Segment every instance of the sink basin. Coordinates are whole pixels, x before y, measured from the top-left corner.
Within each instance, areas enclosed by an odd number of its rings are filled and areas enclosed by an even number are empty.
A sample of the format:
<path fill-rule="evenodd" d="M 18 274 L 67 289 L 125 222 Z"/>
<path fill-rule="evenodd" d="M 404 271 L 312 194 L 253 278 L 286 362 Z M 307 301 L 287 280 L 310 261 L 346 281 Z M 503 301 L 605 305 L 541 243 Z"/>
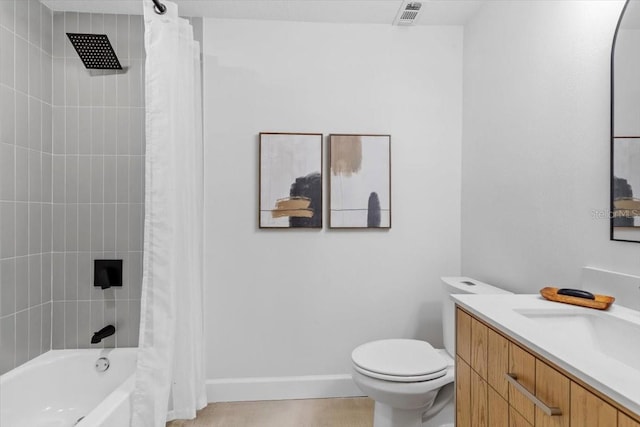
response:
<path fill-rule="evenodd" d="M 636 370 L 640 371 L 640 324 L 619 318 L 605 312 L 600 312 L 569 308 L 570 309 L 514 309 L 515 312 L 531 320 L 542 331 L 548 330 L 549 334 L 561 338 L 569 346 L 577 352 L 585 352 L 589 354 L 598 353 L 621 363 Z"/>

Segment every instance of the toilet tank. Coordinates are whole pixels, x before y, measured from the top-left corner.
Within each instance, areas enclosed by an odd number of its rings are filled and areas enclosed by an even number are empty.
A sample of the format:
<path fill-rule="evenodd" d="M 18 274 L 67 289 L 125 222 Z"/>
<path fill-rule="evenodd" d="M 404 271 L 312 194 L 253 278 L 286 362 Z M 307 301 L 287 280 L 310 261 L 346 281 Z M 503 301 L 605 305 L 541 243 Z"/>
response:
<path fill-rule="evenodd" d="M 455 302 L 451 300 L 450 295 L 455 294 L 512 294 L 512 292 L 507 291 L 471 278 L 465 277 L 442 277 L 443 298 L 442 311 L 443 335 L 444 345 L 446 350 L 451 356 L 455 358 Z"/>

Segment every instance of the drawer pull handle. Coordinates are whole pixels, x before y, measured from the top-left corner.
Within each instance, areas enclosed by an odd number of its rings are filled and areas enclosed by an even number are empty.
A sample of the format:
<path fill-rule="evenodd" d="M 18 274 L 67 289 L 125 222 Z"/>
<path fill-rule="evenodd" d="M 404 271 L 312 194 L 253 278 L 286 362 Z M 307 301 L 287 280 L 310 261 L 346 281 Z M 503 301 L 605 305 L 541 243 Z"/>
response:
<path fill-rule="evenodd" d="M 527 390 L 524 386 L 517 381 L 517 375 L 512 373 L 505 373 L 505 379 L 519 391 L 535 404 L 539 408 L 546 414 L 550 416 L 557 416 L 562 415 L 561 409 L 557 407 L 550 407 L 540 400 L 534 395 Z"/>

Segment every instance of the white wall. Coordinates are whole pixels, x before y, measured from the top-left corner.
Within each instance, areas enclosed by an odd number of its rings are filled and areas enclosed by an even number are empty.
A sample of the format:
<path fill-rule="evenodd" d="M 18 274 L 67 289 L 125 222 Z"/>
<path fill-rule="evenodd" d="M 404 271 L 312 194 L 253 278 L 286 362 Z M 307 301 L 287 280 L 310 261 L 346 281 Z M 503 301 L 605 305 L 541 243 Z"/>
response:
<path fill-rule="evenodd" d="M 387 25 L 355 25 L 225 20 L 206 20 L 204 85 L 205 89 L 206 253 L 207 373 L 209 379 L 344 374 L 350 371 L 350 353 L 360 342 L 389 337 L 417 337 L 442 345 L 440 314 L 440 276 L 460 273 L 460 174 L 462 110 L 462 29 L 458 27 L 424 27 L 400 28 Z M 392 135 L 392 193 L 393 227 L 390 231 L 346 231 L 272 230 L 257 230 L 258 133 L 264 131 L 343 133 L 387 133 Z"/>
<path fill-rule="evenodd" d="M 503 1 L 489 2 L 464 29 L 464 83 L 462 261 L 464 274 L 517 291 L 536 292 L 545 285 L 580 286 L 580 267 L 587 265 L 633 274 L 640 273 L 640 244 L 609 241 L 609 223 L 607 218 L 593 218 L 593 210 L 606 212 L 609 205 L 609 65 L 611 44 L 622 1 Z"/>

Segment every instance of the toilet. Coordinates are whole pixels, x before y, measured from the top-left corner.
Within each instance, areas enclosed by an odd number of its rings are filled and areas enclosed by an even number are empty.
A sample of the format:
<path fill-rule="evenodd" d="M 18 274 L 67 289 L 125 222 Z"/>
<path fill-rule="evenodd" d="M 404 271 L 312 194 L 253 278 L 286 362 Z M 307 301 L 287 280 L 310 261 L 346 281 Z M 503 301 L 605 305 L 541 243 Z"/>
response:
<path fill-rule="evenodd" d="M 450 298 L 450 294 L 504 294 L 509 292 L 467 277 L 442 277 L 442 314 L 444 349 L 435 349 L 429 342 L 412 339 L 386 339 L 363 344 L 352 351 L 352 378 L 361 391 L 375 401 L 374 418 L 374 427 L 434 427 L 453 426 L 454 367 L 455 315 L 455 304 Z"/>

